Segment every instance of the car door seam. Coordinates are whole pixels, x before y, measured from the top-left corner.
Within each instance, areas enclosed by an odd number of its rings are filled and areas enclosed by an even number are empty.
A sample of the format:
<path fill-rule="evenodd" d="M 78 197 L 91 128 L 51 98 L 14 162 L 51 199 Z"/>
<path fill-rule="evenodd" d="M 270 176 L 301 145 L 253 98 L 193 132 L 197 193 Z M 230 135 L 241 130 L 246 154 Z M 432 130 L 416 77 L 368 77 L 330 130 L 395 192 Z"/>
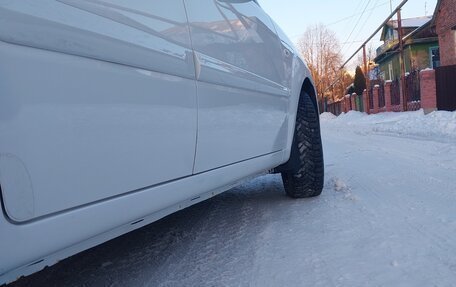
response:
<path fill-rule="evenodd" d="M 197 55 L 195 50 L 194 48 L 192 35 L 190 27 L 190 23 L 189 19 L 186 5 L 185 0 L 182 0 L 183 5 L 186 18 L 187 22 L 187 28 L 189 36 L 191 48 L 193 53 L 193 63 L 195 71 L 195 90 L 196 94 L 195 98 L 196 104 L 196 128 L 195 145 L 192 172 L 193 176 L 195 173 L 196 163 L 198 147 L 199 127 L 199 104 L 198 85 L 198 81 L 201 71 L 201 63 L 198 58 L 197 60 Z M 199 72 L 198 70 L 196 61 L 198 60 L 199 68 Z"/>

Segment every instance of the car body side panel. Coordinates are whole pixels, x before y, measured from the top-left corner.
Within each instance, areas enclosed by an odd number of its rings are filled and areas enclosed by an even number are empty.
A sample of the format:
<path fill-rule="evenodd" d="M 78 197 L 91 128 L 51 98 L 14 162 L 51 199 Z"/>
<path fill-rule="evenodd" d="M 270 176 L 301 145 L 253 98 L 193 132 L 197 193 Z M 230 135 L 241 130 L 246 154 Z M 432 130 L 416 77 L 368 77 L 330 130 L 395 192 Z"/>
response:
<path fill-rule="evenodd" d="M 0 183 L 3 187 L 2 174 L 12 178 L 12 183 L 22 178 L 23 184 L 15 188 L 21 192 L 12 201 L 22 201 L 0 215 L 0 284 L 14 281 L 18 276 L 30 274 L 56 262 L 224 191 L 244 180 L 274 168 L 288 160 L 292 141 L 298 100 L 304 80 L 310 78 L 310 72 L 295 51 L 288 59 L 276 51 L 292 50 L 286 40 L 273 42 L 274 56 L 268 55 L 273 71 L 252 70 L 236 57 L 223 57 L 197 48 L 194 55 L 189 42 L 188 31 L 180 21 L 165 21 L 152 17 L 150 10 L 137 8 L 132 11 L 124 8 L 129 3 L 154 6 L 155 1 L 131 0 L 0 0 L 0 138 Z M 198 84 L 200 112 L 201 144 L 196 150 L 196 76 L 200 76 Z M 170 12 L 168 19 L 175 19 L 173 6 L 183 2 L 179 0 L 164 0 L 154 7 Z M 234 7 L 238 18 L 252 10 L 243 3 L 217 1 L 228 7 Z M 272 32 L 274 26 L 263 15 L 249 27 L 255 31 L 261 21 Z M 258 37 L 238 32 L 236 39 L 245 39 L 256 48 Z M 193 41 L 210 41 L 220 33 L 204 32 Z M 195 150 L 199 151 L 200 162 L 192 162 Z M 194 22 L 198 29 L 212 21 Z M 200 0 L 189 0 L 200 3 L 202 14 L 207 6 Z M 103 139 L 102 145 L 97 147 L 91 139 Z M 166 119 L 175 120 L 169 129 L 159 128 L 171 124 Z M 11 192 L 1 198 L 5 206 Z M 18 214 L 16 222 L 8 212 Z M 127 87 L 122 85 L 126 78 L 131 85 Z M 95 194 L 82 194 L 89 188 Z M 168 93 L 158 93 L 162 86 Z M 224 52 L 230 52 L 227 41 Z M 32 154 L 38 146 L 39 154 Z M 9 172 L 1 172 L 5 165 Z M 130 42 L 141 39 L 135 45 Z"/>
<path fill-rule="evenodd" d="M 184 44 L 169 40 L 156 31 L 169 31 L 169 25 L 143 20 L 143 24 L 156 32 L 144 31 L 131 25 L 139 25 L 142 18 L 131 24 L 126 16 L 115 20 L 111 14 L 100 16 L 103 7 L 98 7 L 97 14 L 55 1 L 29 1 L 0 2 L 0 14 L 8 19 L 9 32 L 2 23 L 0 38 L 22 45 L 11 44 L 0 41 L 0 162 L 0 177 L 5 208 L 12 221 L 21 222 L 80 206 L 160 183 L 191 175 L 193 170 L 197 125 L 196 87 L 192 51 Z M 181 0 L 162 1 L 173 4 L 174 15 L 179 8 L 183 30 L 187 35 L 185 11 Z M 166 18 L 168 13 L 157 8 L 160 16 Z M 154 72 L 162 66 L 165 72 Z M 97 36 L 105 43 L 97 42 Z"/>
<path fill-rule="evenodd" d="M 192 0 L 185 2 L 188 16 L 193 47 L 196 52 L 200 72 L 197 76 L 198 82 L 198 140 L 194 172 L 200 172 L 277 151 L 286 148 L 287 122 L 288 124 L 287 110 L 290 93 L 282 60 L 282 53 L 280 42 L 268 17 L 254 1 L 230 1 Z"/>
<path fill-rule="evenodd" d="M 131 193 L 83 207 L 21 225 L 15 225 L 8 221 L 0 214 L 0 252 L 1 256 L 0 265 L 0 284 L 15 280 L 19 275 L 29 274 L 74 254 L 89 248 L 184 208 L 222 192 L 253 176 L 263 173 L 281 163 L 283 156 L 283 152 L 278 152 L 211 171 Z M 133 224 L 143 219 L 145 221 L 137 225 Z"/>

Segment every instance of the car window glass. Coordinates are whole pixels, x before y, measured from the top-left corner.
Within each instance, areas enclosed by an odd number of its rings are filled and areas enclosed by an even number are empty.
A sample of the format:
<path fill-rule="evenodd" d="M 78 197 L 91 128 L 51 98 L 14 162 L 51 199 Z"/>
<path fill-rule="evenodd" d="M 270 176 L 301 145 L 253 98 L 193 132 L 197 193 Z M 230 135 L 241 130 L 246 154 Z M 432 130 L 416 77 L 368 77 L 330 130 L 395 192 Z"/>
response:
<path fill-rule="evenodd" d="M 281 54 L 279 41 L 272 23 L 268 17 L 254 1 L 244 1 L 244 3 L 236 3 L 229 1 L 207 0 L 192 0 L 186 2 L 191 30 L 192 31 L 193 43 L 195 50 L 209 56 L 223 61 L 266 78 L 276 81 L 280 80 L 281 58 Z M 201 12 L 201 8 L 204 4 L 204 13 Z"/>

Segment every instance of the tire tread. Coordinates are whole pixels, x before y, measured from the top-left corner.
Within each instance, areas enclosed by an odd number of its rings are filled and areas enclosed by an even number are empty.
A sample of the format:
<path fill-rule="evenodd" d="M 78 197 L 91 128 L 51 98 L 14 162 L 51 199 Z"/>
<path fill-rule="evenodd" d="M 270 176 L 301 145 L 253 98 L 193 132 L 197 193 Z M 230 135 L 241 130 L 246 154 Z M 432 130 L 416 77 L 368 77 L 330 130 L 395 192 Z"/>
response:
<path fill-rule="evenodd" d="M 324 165 L 322 145 L 319 120 L 316 110 L 310 98 L 307 94 L 303 94 L 299 102 L 296 123 L 294 138 L 297 144 L 293 144 L 292 147 L 298 149 L 299 161 L 300 164 L 297 170 L 282 172 L 282 177 L 286 194 L 293 198 L 306 198 L 318 196 L 322 193 L 324 178 Z"/>

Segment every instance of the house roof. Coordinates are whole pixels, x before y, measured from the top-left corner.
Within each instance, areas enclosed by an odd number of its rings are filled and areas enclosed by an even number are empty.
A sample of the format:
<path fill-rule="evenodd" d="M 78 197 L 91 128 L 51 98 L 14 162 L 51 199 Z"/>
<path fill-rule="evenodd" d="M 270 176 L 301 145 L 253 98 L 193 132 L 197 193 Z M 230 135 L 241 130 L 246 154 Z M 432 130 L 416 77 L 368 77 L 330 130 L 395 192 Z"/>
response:
<path fill-rule="evenodd" d="M 432 19 L 432 16 L 421 16 L 423 17 L 418 17 L 402 19 L 402 27 L 405 28 L 416 28 L 420 27 L 425 24 L 430 20 Z M 396 26 L 398 25 L 397 20 L 391 20 L 385 25 L 387 25 L 395 29 L 399 28 Z"/>
<path fill-rule="evenodd" d="M 426 24 L 427 23 L 431 20 L 432 20 L 432 16 L 422 16 L 420 17 L 408 18 L 402 19 L 402 27 L 403 29 L 418 28 Z M 382 32 L 381 39 L 381 40 L 385 40 L 386 27 L 388 27 L 394 29 L 398 29 L 398 21 L 396 20 L 389 20 L 385 25 Z"/>

